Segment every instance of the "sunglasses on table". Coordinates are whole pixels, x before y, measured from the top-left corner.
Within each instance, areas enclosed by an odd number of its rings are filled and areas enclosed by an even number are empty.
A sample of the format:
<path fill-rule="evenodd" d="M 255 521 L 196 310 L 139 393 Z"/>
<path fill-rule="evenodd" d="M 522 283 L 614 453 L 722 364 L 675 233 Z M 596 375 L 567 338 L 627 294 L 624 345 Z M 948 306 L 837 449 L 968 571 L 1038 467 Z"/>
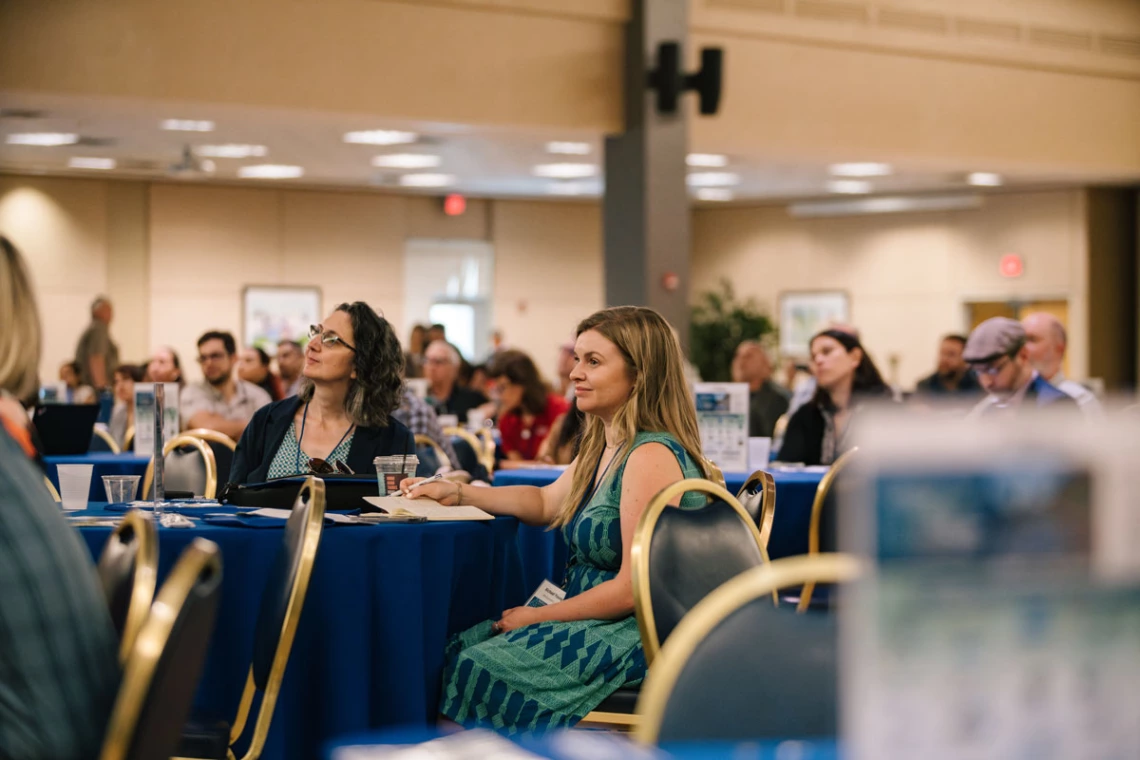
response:
<path fill-rule="evenodd" d="M 341 461 L 331 462 L 318 458 L 309 458 L 308 463 L 310 473 L 319 475 L 336 474 L 355 475 L 355 472 L 345 463 Z"/>
<path fill-rule="evenodd" d="M 349 344 L 342 338 L 336 334 L 330 331 L 325 331 L 322 325 L 316 324 L 309 327 L 309 341 L 318 340 L 326 347 L 331 347 L 340 344 L 356 353 L 357 348 Z"/>

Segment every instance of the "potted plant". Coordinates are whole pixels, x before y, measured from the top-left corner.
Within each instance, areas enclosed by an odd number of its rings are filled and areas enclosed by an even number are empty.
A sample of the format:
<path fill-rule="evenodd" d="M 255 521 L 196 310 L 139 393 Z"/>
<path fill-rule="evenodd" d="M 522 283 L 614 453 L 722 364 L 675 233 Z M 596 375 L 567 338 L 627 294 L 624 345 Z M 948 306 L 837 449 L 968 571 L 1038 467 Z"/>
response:
<path fill-rule="evenodd" d="M 744 340 L 755 340 L 767 343 L 776 336 L 776 326 L 768 315 L 763 312 L 752 298 L 737 301 L 730 280 L 722 278 L 719 289 L 703 292 L 692 309 L 690 331 L 690 357 L 704 381 L 721 382 L 731 381 L 731 364 L 737 346 Z"/>

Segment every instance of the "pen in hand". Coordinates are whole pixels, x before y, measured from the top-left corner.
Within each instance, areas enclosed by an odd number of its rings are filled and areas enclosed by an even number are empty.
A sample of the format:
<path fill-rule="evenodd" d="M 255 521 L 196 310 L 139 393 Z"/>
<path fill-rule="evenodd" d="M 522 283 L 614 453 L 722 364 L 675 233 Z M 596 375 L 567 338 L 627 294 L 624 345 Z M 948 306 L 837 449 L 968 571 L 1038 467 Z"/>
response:
<path fill-rule="evenodd" d="M 406 491 L 402 488 L 390 496 L 398 497 L 407 496 L 411 489 L 444 479 L 444 474 L 436 474 L 417 483 L 412 486 Z"/>

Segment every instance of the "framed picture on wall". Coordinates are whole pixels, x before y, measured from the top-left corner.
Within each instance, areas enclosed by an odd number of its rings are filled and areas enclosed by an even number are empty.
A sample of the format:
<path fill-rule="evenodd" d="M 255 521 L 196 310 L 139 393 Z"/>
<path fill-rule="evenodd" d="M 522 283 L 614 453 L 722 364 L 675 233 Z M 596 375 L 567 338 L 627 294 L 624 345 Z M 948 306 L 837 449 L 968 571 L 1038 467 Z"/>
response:
<path fill-rule="evenodd" d="M 291 339 L 304 344 L 307 340 L 310 325 L 319 323 L 322 317 L 321 291 L 318 287 L 298 286 L 249 286 L 243 289 L 243 345 L 261 348 L 271 356 L 275 355 L 277 343 L 282 340 Z"/>
<path fill-rule="evenodd" d="M 780 353 L 784 356 L 803 358 L 809 357 L 809 343 L 812 336 L 833 323 L 845 323 L 849 321 L 850 307 L 848 294 L 843 291 L 792 291 L 782 293 L 779 297 L 779 317 Z"/>

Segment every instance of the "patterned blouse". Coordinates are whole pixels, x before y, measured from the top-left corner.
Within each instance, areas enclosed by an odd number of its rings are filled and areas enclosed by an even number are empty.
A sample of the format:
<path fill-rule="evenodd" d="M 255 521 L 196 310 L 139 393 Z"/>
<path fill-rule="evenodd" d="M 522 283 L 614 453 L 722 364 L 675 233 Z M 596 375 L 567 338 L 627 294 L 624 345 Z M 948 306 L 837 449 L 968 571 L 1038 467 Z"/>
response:
<path fill-rule="evenodd" d="M 271 463 L 267 475 L 269 479 L 301 475 L 308 475 L 310 471 L 308 464 L 310 457 L 301 450 L 297 440 L 295 421 L 290 426 Z M 331 464 L 338 461 L 345 462 L 347 458 L 355 432 L 355 428 L 324 460 Z"/>

